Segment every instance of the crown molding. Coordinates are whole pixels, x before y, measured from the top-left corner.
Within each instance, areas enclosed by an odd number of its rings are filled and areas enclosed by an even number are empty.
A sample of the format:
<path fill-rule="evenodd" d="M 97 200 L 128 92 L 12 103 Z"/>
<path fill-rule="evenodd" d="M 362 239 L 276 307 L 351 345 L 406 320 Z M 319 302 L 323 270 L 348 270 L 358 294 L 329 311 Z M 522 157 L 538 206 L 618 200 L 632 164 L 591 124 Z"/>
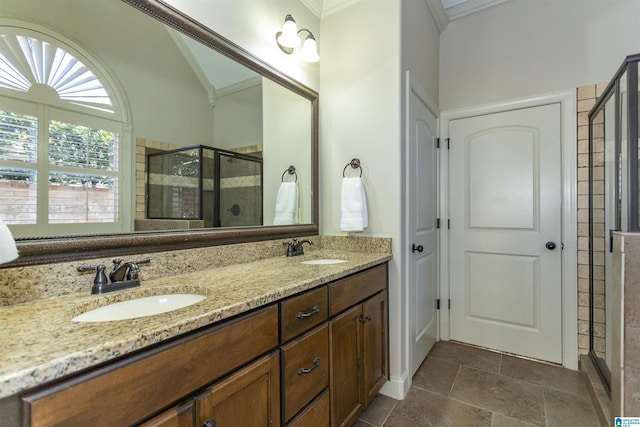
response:
<path fill-rule="evenodd" d="M 435 22 L 438 29 L 441 34 L 448 24 L 449 20 L 443 7 L 441 0 L 424 0 L 431 15 Z"/>
<path fill-rule="evenodd" d="M 302 4 L 308 8 L 316 17 L 321 18 L 323 10 L 323 0 L 300 0 Z"/>
<path fill-rule="evenodd" d="M 509 0 L 468 0 L 455 6 L 449 8 L 445 10 L 445 12 L 449 20 L 450 21 L 461 18 L 468 15 L 472 14 L 508 1 Z"/>
<path fill-rule="evenodd" d="M 324 0 L 322 7 L 322 17 L 325 17 L 337 12 L 350 6 L 363 0 Z"/>

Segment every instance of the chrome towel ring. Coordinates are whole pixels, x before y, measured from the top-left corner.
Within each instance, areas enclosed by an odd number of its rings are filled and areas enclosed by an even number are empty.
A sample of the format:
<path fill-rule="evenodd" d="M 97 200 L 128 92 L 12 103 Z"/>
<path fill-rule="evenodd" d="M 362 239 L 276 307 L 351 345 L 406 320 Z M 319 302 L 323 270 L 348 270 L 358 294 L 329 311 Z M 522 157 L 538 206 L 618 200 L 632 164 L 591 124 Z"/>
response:
<path fill-rule="evenodd" d="M 358 158 L 354 158 L 344 167 L 343 172 L 343 177 L 346 177 L 346 172 L 348 167 L 351 166 L 352 169 L 360 169 L 360 175 L 358 176 L 362 177 L 362 169 L 360 164 L 360 160 Z"/>

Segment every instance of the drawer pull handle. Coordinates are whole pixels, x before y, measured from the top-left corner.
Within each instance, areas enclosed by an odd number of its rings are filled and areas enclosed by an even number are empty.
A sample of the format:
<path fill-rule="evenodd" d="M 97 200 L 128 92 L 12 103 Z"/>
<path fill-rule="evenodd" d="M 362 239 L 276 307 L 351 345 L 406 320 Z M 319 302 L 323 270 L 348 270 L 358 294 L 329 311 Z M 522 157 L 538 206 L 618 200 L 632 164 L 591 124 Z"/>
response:
<path fill-rule="evenodd" d="M 309 373 L 319 366 L 320 364 L 320 359 L 321 358 L 317 357 L 313 360 L 313 365 L 309 368 L 300 368 L 298 371 L 298 375 L 301 375 Z"/>
<path fill-rule="evenodd" d="M 304 313 L 306 312 L 300 312 L 297 314 L 297 318 L 300 319 L 306 318 L 311 316 L 315 314 L 320 312 L 320 307 L 317 305 L 316 305 L 311 308 L 311 311 Z"/>
<path fill-rule="evenodd" d="M 211 419 L 207 419 L 209 420 L 204 421 L 203 426 L 204 427 L 216 427 L 216 421 Z"/>

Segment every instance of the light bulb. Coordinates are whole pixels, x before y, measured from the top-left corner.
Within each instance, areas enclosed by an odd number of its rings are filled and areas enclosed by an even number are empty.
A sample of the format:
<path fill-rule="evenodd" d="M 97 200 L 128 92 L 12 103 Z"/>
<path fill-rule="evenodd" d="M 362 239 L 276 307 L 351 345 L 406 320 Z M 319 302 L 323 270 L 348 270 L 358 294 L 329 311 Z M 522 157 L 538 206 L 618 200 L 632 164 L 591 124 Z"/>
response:
<path fill-rule="evenodd" d="M 301 59 L 307 62 L 318 62 L 320 58 L 317 52 L 317 45 L 314 36 L 310 33 L 306 38 L 303 45 L 301 55 Z"/>
<path fill-rule="evenodd" d="M 294 48 L 300 45 L 301 41 L 297 33 L 297 26 L 295 21 L 291 15 L 286 15 L 285 20 L 282 31 L 277 37 L 278 43 L 284 47 L 289 48 Z"/>

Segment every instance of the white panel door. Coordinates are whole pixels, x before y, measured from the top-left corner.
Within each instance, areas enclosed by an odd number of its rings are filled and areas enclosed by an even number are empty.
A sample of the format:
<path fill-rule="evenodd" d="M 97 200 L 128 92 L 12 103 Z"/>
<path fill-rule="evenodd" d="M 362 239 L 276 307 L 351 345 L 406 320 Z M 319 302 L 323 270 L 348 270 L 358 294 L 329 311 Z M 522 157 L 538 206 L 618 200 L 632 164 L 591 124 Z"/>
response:
<path fill-rule="evenodd" d="M 561 254 L 561 153 L 560 104 L 540 106 L 450 121 L 450 293 L 451 299 L 450 324 L 450 339 L 558 363 L 562 363 Z"/>
<path fill-rule="evenodd" d="M 438 327 L 436 306 L 437 294 L 437 213 L 437 177 L 436 118 L 418 96 L 411 90 L 409 110 L 408 209 L 408 240 L 411 250 L 408 257 L 409 271 L 409 320 L 412 351 L 412 375 L 416 372 L 436 340 Z"/>

